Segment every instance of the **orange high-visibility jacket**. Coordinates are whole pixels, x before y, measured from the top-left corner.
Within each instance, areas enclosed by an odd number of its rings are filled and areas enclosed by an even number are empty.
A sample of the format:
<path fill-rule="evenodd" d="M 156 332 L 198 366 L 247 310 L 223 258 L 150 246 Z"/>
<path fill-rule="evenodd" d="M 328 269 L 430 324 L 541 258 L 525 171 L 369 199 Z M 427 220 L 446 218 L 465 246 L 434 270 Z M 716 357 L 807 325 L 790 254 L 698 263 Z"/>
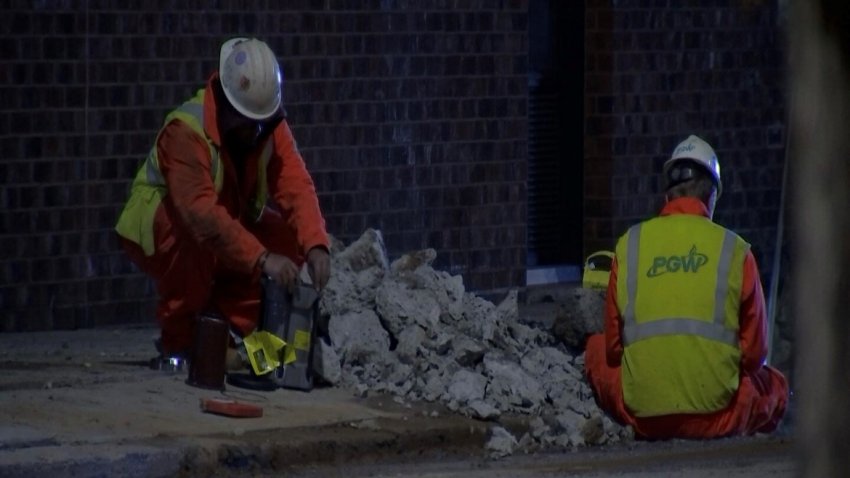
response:
<path fill-rule="evenodd" d="M 187 231 L 193 241 L 212 251 L 225 267 L 248 274 L 252 273 L 256 263 L 266 248 L 246 228 L 244 222 L 251 220 L 249 212 L 257 195 L 258 179 L 258 164 L 263 147 L 245 158 L 241 178 L 228 151 L 221 147 L 221 136 L 218 130 L 216 99 L 212 87 L 217 78 L 216 72 L 209 80 L 203 98 L 203 127 L 206 138 L 202 137 L 186 123 L 175 119 L 164 126 L 157 138 L 156 149 L 159 169 L 166 183 L 167 191 L 161 207 L 172 207 L 183 231 Z M 278 125 L 269 139 L 273 145 L 266 172 L 269 198 L 286 217 L 297 234 L 298 247 L 302 255 L 315 246 L 328 247 L 328 240 L 314 185 L 296 145 L 286 120 Z M 223 183 L 217 192 L 212 171 L 211 147 L 218 149 L 220 163 L 224 170 Z"/>

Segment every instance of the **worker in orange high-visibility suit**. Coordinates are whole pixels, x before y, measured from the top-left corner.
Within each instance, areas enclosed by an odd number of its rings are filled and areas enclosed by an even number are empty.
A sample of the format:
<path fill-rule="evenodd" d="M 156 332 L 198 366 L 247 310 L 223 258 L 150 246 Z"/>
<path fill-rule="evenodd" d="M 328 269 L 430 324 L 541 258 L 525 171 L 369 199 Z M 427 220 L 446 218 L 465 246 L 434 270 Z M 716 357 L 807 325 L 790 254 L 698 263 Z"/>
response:
<path fill-rule="evenodd" d="M 607 292 L 604 333 L 588 337 L 585 360 L 586 373 L 600 406 L 624 425 L 631 425 L 638 437 L 650 439 L 681 438 L 710 438 L 775 430 L 784 414 L 788 398 L 788 384 L 782 373 L 764 364 L 767 351 L 767 330 L 764 298 L 756 262 L 747 242 L 712 221 L 716 201 L 722 190 L 719 165 L 712 147 L 693 134 L 677 146 L 672 156 L 664 165 L 668 199 L 659 216 L 632 227 L 618 241 Z"/>
<path fill-rule="evenodd" d="M 282 74 L 274 54 L 262 40 L 240 38 L 227 41 L 221 48 L 219 71 L 211 75 L 204 89 L 167 116 L 150 153 L 133 182 L 131 194 L 116 227 L 129 256 L 141 269 L 156 280 L 159 302 L 156 313 L 161 330 L 161 347 L 164 356 L 187 355 L 192 345 L 196 316 L 209 310 L 226 317 L 234 330 L 244 336 L 255 330 L 259 317 L 260 277 L 263 272 L 284 286 L 294 286 L 305 260 L 314 286 L 320 289 L 327 283 L 330 271 L 328 240 L 315 189 L 286 121 L 282 101 Z"/>

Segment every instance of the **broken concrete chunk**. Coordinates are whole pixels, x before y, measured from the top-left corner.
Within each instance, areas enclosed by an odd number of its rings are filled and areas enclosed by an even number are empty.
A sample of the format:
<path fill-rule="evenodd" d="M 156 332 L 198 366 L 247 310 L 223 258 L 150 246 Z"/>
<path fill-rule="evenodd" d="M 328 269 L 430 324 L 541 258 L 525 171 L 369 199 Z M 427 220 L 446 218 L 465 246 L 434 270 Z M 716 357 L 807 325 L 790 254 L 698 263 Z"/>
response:
<path fill-rule="evenodd" d="M 529 423 L 531 436 L 538 440 L 550 433 L 551 427 L 546 423 L 542 417 L 536 415 Z"/>
<path fill-rule="evenodd" d="M 483 298 L 473 294 L 465 294 L 463 300 L 463 304 L 464 308 L 463 312 L 464 320 L 471 321 L 481 320 L 496 315 L 496 306 Z"/>
<path fill-rule="evenodd" d="M 409 325 L 417 324 L 427 332 L 435 330 L 440 318 L 440 308 L 433 296 L 426 291 L 410 289 L 404 285 L 394 281 L 386 280 L 378 288 L 375 299 L 377 312 L 381 318 L 382 323 L 389 333 L 396 337 L 400 334 L 403 329 Z"/>
<path fill-rule="evenodd" d="M 569 363 L 565 363 L 562 368 L 565 372 L 569 374 L 572 378 L 578 381 L 582 381 L 583 383 L 585 377 L 584 373 L 583 364 L 580 366 L 576 366 Z"/>
<path fill-rule="evenodd" d="M 343 268 L 337 268 L 332 266 L 333 272 L 326 287 L 323 291 L 320 303 L 320 314 L 334 316 L 356 311 L 374 309 L 376 291 L 384 278 L 385 272 L 382 268 L 375 266 L 356 272 Z"/>
<path fill-rule="evenodd" d="M 608 416 L 600 409 L 597 413 L 602 416 L 604 429 L 606 434 L 606 442 L 615 442 L 623 440 L 634 440 L 634 431 L 631 426 L 623 426 L 613 420 Z"/>
<path fill-rule="evenodd" d="M 337 347 L 343 361 L 351 363 L 369 364 L 375 358 L 388 352 L 390 343 L 389 336 L 383 328 L 377 315 L 372 311 L 366 310 L 359 312 L 351 312 L 331 319 L 329 323 L 329 331 L 332 343 Z"/>
<path fill-rule="evenodd" d="M 390 266 L 390 271 L 394 274 L 398 274 L 404 272 L 411 272 L 423 265 L 430 266 L 435 259 L 437 255 L 435 250 L 431 248 L 421 250 L 412 252 L 404 255 L 392 262 Z"/>
<path fill-rule="evenodd" d="M 422 265 L 414 270 L 398 272 L 393 278 L 413 289 L 422 290 L 430 292 L 441 308 L 441 318 L 445 323 L 450 324 L 462 318 L 463 312 L 463 303 L 465 292 L 461 276 L 452 276 L 443 271 L 437 271 L 429 266 Z"/>
<path fill-rule="evenodd" d="M 596 289 L 576 288 L 564 297 L 560 305 L 552 326 L 552 334 L 566 345 L 578 349 L 583 349 L 587 335 L 603 332 L 604 316 L 605 291 Z"/>
<path fill-rule="evenodd" d="M 357 384 L 354 388 L 355 396 L 362 398 L 364 398 L 368 396 L 369 388 L 367 385 L 360 383 L 362 384 Z"/>
<path fill-rule="evenodd" d="M 518 442 L 517 449 L 527 454 L 536 452 L 540 449 L 539 442 L 532 437 L 531 433 L 524 433 Z"/>
<path fill-rule="evenodd" d="M 473 339 L 484 342 L 494 341 L 498 318 L 495 313 L 495 308 L 492 303 L 487 302 L 479 297 L 468 294 L 464 301 L 464 308 L 463 319 L 453 324 L 457 331 L 468 336 Z"/>
<path fill-rule="evenodd" d="M 429 370 L 424 377 L 424 385 L 420 392 L 423 399 L 433 402 L 439 399 L 442 395 L 446 393 L 447 385 L 447 381 L 439 370 Z"/>
<path fill-rule="evenodd" d="M 395 351 L 396 355 L 403 364 L 415 364 L 419 349 L 426 339 L 426 335 L 423 329 L 417 325 L 409 325 L 401 331 L 397 338 L 397 343 Z"/>
<path fill-rule="evenodd" d="M 487 350 L 484 345 L 464 335 L 458 335 L 451 339 L 451 356 L 455 359 L 457 363 L 465 367 L 472 367 L 481 362 Z"/>
<path fill-rule="evenodd" d="M 564 434 L 558 434 L 560 435 L 555 435 L 552 444 L 556 447 L 563 449 L 569 448 L 574 445 L 572 437 Z"/>
<path fill-rule="evenodd" d="M 556 425 L 556 430 L 558 433 L 570 435 L 580 430 L 586 421 L 586 418 L 576 412 L 569 410 L 563 410 L 554 418 L 554 422 Z"/>
<path fill-rule="evenodd" d="M 435 353 L 439 355 L 446 355 L 452 348 L 452 343 L 454 336 L 445 332 L 438 331 L 431 340 L 427 341 L 427 346 Z"/>
<path fill-rule="evenodd" d="M 502 410 L 508 410 L 532 413 L 537 412 L 545 400 L 545 395 L 538 381 L 529 375 L 516 363 L 501 359 L 493 358 L 488 353 L 483 362 L 485 375 L 491 379 L 487 387 L 486 396 L 488 400 Z"/>
<path fill-rule="evenodd" d="M 574 357 L 573 360 L 573 367 L 578 370 L 583 371 L 585 367 L 585 354 L 583 351 L 581 354 Z"/>
<path fill-rule="evenodd" d="M 526 354 L 529 350 L 542 345 L 548 345 L 550 342 L 548 334 L 518 322 L 511 323 L 503 321 L 499 321 L 496 325 L 494 335 L 492 340 L 495 345 L 505 351 L 514 358 L 518 359 Z"/>
<path fill-rule="evenodd" d="M 500 411 L 496 408 L 482 400 L 476 400 L 467 404 L 466 413 L 470 416 L 482 420 L 494 420 L 500 416 Z"/>
<path fill-rule="evenodd" d="M 518 309 L 518 293 L 516 289 L 510 290 L 506 296 L 499 304 L 496 308 L 496 312 L 499 316 L 499 319 L 509 323 L 513 323 L 517 321 L 519 316 Z"/>
<path fill-rule="evenodd" d="M 553 369 L 562 369 L 566 366 L 571 367 L 570 363 L 571 359 L 567 354 L 553 347 L 532 348 L 521 360 L 522 367 L 532 375 L 539 377 L 544 377 Z"/>
<path fill-rule="evenodd" d="M 432 354 L 428 358 L 428 370 L 436 371 L 444 377 L 447 384 L 455 373 L 464 368 L 451 358 Z"/>
<path fill-rule="evenodd" d="M 487 450 L 489 450 L 491 458 L 501 458 L 512 454 L 518 445 L 516 438 L 504 428 L 499 426 L 493 426 L 490 431 L 490 437 L 486 445 Z"/>
<path fill-rule="evenodd" d="M 603 422 L 601 415 L 595 415 L 584 422 L 581 428 L 581 435 L 585 443 L 589 445 L 600 444 L 604 441 L 605 436 Z"/>
<path fill-rule="evenodd" d="M 485 389 L 487 385 L 487 378 L 480 374 L 466 369 L 461 369 L 452 376 L 446 392 L 449 399 L 456 401 L 461 404 L 466 404 L 483 399 L 485 394 Z"/>
<path fill-rule="evenodd" d="M 465 289 L 461 276 L 453 276 L 443 271 L 436 271 L 428 267 L 420 267 L 411 274 L 419 279 L 421 288 L 431 291 L 440 305 L 442 314 L 440 318 L 447 322 L 460 320 L 463 315 L 463 301 L 465 294 Z"/>
<path fill-rule="evenodd" d="M 590 417 L 592 413 L 599 410 L 592 397 L 592 394 L 588 397 L 582 393 L 581 385 L 574 383 L 566 383 L 563 387 L 550 390 L 548 394 L 553 406 L 560 410 L 571 410 L 585 417 Z"/>
<path fill-rule="evenodd" d="M 383 382 L 394 385 L 398 387 L 406 392 L 414 384 L 413 377 L 413 367 L 406 364 L 396 364 L 395 367 L 384 365 L 384 369 L 381 378 Z"/>
<path fill-rule="evenodd" d="M 367 229 L 358 239 L 334 257 L 335 261 L 344 268 L 357 272 L 376 266 L 384 270 L 388 270 L 389 266 L 385 245 L 380 231 L 372 229 Z"/>

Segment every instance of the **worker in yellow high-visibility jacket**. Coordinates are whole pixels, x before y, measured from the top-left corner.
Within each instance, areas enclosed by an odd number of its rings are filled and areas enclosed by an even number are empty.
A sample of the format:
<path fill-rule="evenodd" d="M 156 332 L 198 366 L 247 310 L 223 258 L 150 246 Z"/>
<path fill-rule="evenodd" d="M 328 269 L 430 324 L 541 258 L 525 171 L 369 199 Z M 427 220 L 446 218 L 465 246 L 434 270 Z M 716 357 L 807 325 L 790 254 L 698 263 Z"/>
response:
<path fill-rule="evenodd" d="M 589 337 L 585 360 L 586 373 L 601 407 L 623 424 L 631 425 L 639 438 L 706 438 L 774 431 L 783 417 L 788 397 L 788 384 L 781 372 L 764 364 L 767 352 L 767 327 L 764 297 L 754 256 L 745 240 L 712 221 L 715 205 L 722 190 L 719 164 L 712 146 L 694 135 L 680 143 L 664 166 L 667 201 L 659 216 L 631 227 L 618 241 L 608 285 L 604 333 Z"/>
<path fill-rule="evenodd" d="M 196 316 L 211 311 L 220 313 L 238 335 L 247 336 L 257 327 L 260 311 L 260 278 L 263 273 L 277 282 L 290 287 L 297 283 L 300 267 L 306 263 L 315 288 L 322 289 L 330 278 L 329 242 L 315 187 L 287 122 L 282 101 L 282 73 L 275 55 L 266 43 L 254 38 L 234 38 L 221 45 L 219 67 L 195 96 L 167 115 L 150 153 L 136 175 L 129 198 L 115 228 L 131 260 L 156 281 L 159 303 L 156 312 L 161 331 L 159 346 L 164 356 L 188 356 L 193 344 Z"/>

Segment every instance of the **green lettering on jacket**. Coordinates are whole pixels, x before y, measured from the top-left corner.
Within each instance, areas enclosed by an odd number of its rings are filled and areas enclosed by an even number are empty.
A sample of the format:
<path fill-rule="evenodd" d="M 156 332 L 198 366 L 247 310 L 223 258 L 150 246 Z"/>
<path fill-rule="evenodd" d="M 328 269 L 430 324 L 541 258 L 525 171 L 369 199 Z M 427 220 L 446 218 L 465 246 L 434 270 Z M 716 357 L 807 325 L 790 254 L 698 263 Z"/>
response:
<path fill-rule="evenodd" d="M 657 277 L 668 272 L 675 273 L 679 271 L 697 273 L 699 268 L 708 263 L 708 256 L 698 252 L 694 244 L 688 254 L 680 256 L 674 255 L 668 257 L 662 256 L 657 256 L 653 258 L 651 267 L 647 270 L 646 275 L 649 278 Z"/>

